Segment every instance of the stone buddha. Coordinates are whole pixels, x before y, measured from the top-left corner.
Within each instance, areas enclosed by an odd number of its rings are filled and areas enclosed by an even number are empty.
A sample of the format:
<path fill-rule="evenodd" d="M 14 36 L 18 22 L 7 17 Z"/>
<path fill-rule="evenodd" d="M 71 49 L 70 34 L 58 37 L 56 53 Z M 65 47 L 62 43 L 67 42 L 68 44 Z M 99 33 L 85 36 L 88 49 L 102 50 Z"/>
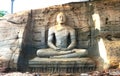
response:
<path fill-rule="evenodd" d="M 48 40 L 47 45 L 48 43 L 49 48 L 45 49 L 41 49 L 37 50 L 37 56 L 40 57 L 56 58 L 74 58 L 78 57 L 78 58 L 80 57 L 87 56 L 88 52 L 86 49 L 77 49 L 75 48 L 76 44 L 76 37 L 75 30 L 71 27 L 65 24 L 66 20 L 66 17 L 64 13 L 62 12 L 61 12 L 57 15 L 56 19 L 57 23 L 57 25 L 55 25 L 49 28 L 48 33 Z"/>

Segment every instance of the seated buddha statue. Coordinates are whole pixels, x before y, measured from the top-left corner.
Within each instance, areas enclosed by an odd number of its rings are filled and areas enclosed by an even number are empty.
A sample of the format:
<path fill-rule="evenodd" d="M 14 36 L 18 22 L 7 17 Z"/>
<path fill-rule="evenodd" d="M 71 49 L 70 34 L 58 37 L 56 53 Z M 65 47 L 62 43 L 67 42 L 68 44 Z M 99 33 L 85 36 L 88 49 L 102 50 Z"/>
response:
<path fill-rule="evenodd" d="M 50 48 L 44 49 L 38 49 L 37 52 L 37 56 L 40 57 L 56 58 L 74 58 L 79 57 L 77 58 L 87 56 L 88 52 L 86 49 L 77 49 L 75 48 L 76 44 L 76 37 L 75 30 L 71 27 L 70 26 L 65 24 L 66 20 L 66 15 L 62 12 L 60 12 L 57 16 L 56 18 L 57 24 L 53 26 L 48 29 L 48 39 L 47 43 L 49 47 Z"/>

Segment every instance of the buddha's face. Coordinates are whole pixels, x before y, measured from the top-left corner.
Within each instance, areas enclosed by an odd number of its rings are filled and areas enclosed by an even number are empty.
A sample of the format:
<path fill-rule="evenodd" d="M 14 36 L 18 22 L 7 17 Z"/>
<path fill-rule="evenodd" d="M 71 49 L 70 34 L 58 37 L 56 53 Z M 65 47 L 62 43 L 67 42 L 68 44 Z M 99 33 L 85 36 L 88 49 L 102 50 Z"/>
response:
<path fill-rule="evenodd" d="M 64 23 L 65 23 L 66 19 L 65 14 L 61 12 L 61 14 L 60 12 L 57 16 L 57 23 L 61 24 Z"/>

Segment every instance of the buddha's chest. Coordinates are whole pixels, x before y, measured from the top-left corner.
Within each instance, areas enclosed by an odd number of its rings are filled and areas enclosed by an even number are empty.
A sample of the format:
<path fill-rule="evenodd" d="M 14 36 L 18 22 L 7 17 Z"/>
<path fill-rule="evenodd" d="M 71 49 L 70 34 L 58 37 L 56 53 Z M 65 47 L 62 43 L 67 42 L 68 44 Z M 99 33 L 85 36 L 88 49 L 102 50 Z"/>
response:
<path fill-rule="evenodd" d="M 57 47 L 62 48 L 66 48 L 67 47 L 67 43 L 69 34 L 69 31 L 64 29 L 65 30 L 59 30 L 55 32 L 56 44 Z"/>
<path fill-rule="evenodd" d="M 61 30 L 56 30 L 55 32 L 55 36 L 56 38 L 60 38 L 67 37 L 69 34 L 69 30 L 65 29 L 59 29 Z"/>

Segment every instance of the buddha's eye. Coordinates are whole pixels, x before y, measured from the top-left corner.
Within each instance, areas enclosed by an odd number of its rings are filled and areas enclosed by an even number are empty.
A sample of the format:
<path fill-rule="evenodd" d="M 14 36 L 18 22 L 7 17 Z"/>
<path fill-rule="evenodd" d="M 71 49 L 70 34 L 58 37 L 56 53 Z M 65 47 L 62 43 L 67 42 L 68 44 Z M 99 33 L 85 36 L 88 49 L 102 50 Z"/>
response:
<path fill-rule="evenodd" d="M 62 18 L 62 16 L 59 17 Z"/>

